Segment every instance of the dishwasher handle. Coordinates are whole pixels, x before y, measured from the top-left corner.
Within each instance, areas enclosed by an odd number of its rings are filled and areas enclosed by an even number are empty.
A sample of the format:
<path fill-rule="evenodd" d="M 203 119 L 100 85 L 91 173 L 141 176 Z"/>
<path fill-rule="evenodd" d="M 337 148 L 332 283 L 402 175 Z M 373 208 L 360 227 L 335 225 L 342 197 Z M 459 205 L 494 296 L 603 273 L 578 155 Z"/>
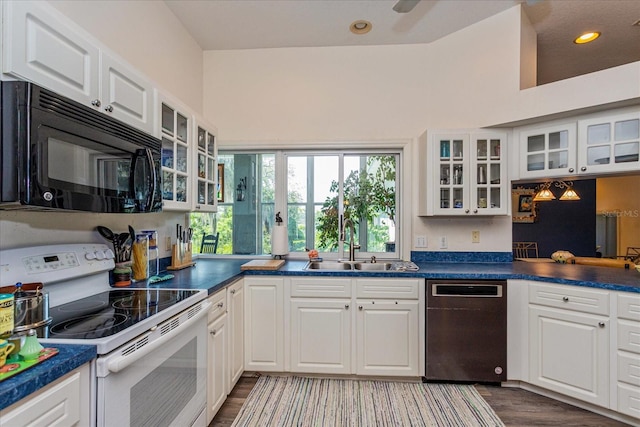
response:
<path fill-rule="evenodd" d="M 503 296 L 503 285 L 499 284 L 433 284 L 432 289 L 432 295 L 442 297 L 482 297 L 486 298 L 489 297 L 499 298 Z"/>

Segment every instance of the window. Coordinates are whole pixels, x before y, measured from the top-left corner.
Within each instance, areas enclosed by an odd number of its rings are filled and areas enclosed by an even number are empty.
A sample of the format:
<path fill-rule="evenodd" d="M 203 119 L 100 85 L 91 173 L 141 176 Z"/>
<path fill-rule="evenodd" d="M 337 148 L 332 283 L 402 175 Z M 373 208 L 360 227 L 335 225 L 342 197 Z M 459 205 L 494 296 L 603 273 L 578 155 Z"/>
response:
<path fill-rule="evenodd" d="M 347 218 L 354 224 L 354 241 L 361 246 L 355 257 L 375 257 L 400 258 L 396 246 L 397 225 L 399 152 L 333 152 L 312 153 L 299 151 L 283 152 L 273 153 L 242 153 L 220 152 L 219 163 L 223 164 L 225 185 L 223 201 L 218 203 L 218 212 L 214 214 L 191 213 L 191 225 L 194 230 L 194 252 L 199 252 L 201 235 L 219 233 L 218 254 L 255 255 L 269 255 L 271 250 L 271 230 L 274 225 L 276 212 L 280 213 L 287 227 L 290 257 L 304 256 L 306 249 L 316 248 L 322 255 L 331 258 L 348 257 L 349 228 L 345 230 L 344 240 L 340 241 L 342 226 Z"/>

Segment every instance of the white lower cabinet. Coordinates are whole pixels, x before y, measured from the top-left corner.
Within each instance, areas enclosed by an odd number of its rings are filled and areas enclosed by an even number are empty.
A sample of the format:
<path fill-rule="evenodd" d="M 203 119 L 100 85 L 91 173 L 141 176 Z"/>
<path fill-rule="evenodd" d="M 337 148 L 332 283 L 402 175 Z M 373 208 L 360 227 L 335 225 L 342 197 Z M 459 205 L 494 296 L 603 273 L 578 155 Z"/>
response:
<path fill-rule="evenodd" d="M 242 279 L 227 288 L 227 302 L 228 318 L 229 340 L 228 346 L 229 354 L 228 358 L 229 366 L 229 378 L 227 390 L 227 394 L 229 394 L 241 376 L 244 371 L 244 283 Z"/>
<path fill-rule="evenodd" d="M 424 280 L 416 279 L 296 277 L 291 279 L 288 288 L 290 295 L 289 309 L 290 327 L 290 369 L 294 372 L 388 376 L 419 376 L 421 372 L 421 351 L 424 347 L 424 334 L 420 335 L 420 321 L 424 322 L 424 316 L 420 316 L 420 295 L 424 288 Z"/>
<path fill-rule="evenodd" d="M 616 353 L 617 361 L 617 379 L 616 383 L 617 393 L 617 404 L 613 409 L 624 414 L 640 419 L 640 296 L 624 293 L 617 293 L 617 349 Z"/>
<path fill-rule="evenodd" d="M 18 402 L 0 411 L 0 426 L 50 426 L 54 425 L 59 427 L 84 426 L 94 425 L 90 420 L 92 409 L 90 386 L 91 379 L 90 374 L 90 364 L 87 363 Z"/>
<path fill-rule="evenodd" d="M 212 305 L 209 312 L 208 337 L 208 352 L 207 383 L 207 424 L 210 423 L 225 400 L 227 395 L 228 373 L 228 354 L 227 350 L 228 330 L 226 307 L 226 289 L 218 292 L 208 298 Z"/>
<path fill-rule="evenodd" d="M 356 348 L 356 375 L 376 375 L 419 376 L 419 361 L 418 312 L 418 301 L 386 300 L 373 300 L 371 301 L 357 301 L 356 330 L 357 343 Z"/>
<path fill-rule="evenodd" d="M 244 343 L 245 361 L 245 370 L 252 371 L 261 371 L 280 372 L 284 371 L 284 278 L 277 276 L 258 277 L 248 276 L 244 278 L 245 298 L 244 304 L 245 310 L 245 339 Z"/>
<path fill-rule="evenodd" d="M 588 290 L 570 286 L 538 284 L 531 283 L 529 290 L 529 380 L 532 384 L 603 407 L 609 407 L 610 326 L 608 313 L 609 307 L 609 293 L 605 291 Z"/>

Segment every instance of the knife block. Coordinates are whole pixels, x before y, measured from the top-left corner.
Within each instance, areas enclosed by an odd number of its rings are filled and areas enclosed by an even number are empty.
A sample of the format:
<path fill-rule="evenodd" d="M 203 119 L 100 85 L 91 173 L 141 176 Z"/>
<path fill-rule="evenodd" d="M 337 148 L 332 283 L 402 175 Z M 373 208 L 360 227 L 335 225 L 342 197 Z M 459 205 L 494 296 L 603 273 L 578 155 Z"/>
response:
<path fill-rule="evenodd" d="M 193 266 L 196 263 L 192 261 L 192 249 L 191 242 L 184 244 L 173 244 L 172 249 L 172 260 L 171 265 L 167 267 L 167 270 L 179 270 Z"/>

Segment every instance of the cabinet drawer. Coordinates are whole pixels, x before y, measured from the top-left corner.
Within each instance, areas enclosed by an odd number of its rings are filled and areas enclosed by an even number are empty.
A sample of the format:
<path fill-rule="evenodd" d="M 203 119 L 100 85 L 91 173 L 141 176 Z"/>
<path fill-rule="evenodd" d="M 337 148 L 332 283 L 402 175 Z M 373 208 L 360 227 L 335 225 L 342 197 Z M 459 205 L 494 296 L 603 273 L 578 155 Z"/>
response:
<path fill-rule="evenodd" d="M 618 352 L 618 380 L 635 386 L 640 388 L 640 356 L 633 354 Z"/>
<path fill-rule="evenodd" d="M 208 322 L 212 322 L 226 312 L 226 289 L 222 289 L 224 290 L 219 291 L 208 298 L 208 300 L 212 305 L 209 310 L 208 317 Z"/>
<path fill-rule="evenodd" d="M 302 278 L 291 278 L 291 297 L 308 297 L 312 298 L 316 297 L 323 298 L 331 297 L 336 298 L 350 298 L 352 294 L 352 283 L 350 278 L 341 278 L 337 277 L 331 278 L 316 278 L 312 277 Z"/>
<path fill-rule="evenodd" d="M 623 320 L 618 320 L 617 327 L 618 349 L 628 351 L 640 355 L 640 323 L 636 322 L 631 322 Z M 640 356 L 638 356 L 639 360 Z"/>
<path fill-rule="evenodd" d="M 637 418 L 640 418 L 640 387 L 635 387 L 624 384 L 618 383 L 618 406 L 617 410 L 621 413 Z"/>
<path fill-rule="evenodd" d="M 396 278 L 382 279 L 375 279 L 356 279 L 356 297 L 370 299 L 374 298 L 403 299 L 418 299 L 419 291 L 419 286 L 424 286 L 424 281 L 417 279 L 400 279 Z"/>
<path fill-rule="evenodd" d="M 603 315 L 609 315 L 609 292 L 578 288 L 574 286 L 551 285 L 531 283 L 529 289 L 529 302 L 533 304 L 537 304 L 546 306 L 573 310 L 588 313 Z"/>
<path fill-rule="evenodd" d="M 624 293 L 619 293 L 617 296 L 617 302 L 618 318 L 630 320 L 640 322 L 640 295 L 635 295 Z"/>

